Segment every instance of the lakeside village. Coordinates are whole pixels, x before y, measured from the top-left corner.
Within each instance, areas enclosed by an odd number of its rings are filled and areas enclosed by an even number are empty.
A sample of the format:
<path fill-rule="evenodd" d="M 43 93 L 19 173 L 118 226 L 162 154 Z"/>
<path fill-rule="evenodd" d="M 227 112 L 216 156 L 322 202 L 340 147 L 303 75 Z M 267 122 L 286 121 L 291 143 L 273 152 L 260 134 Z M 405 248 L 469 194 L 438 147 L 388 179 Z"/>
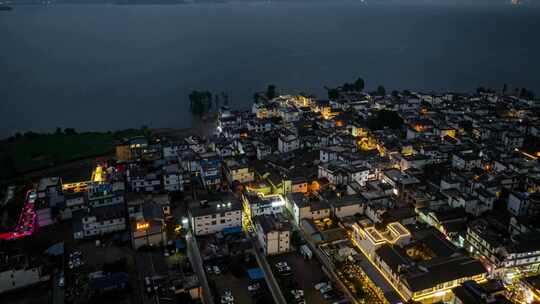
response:
<path fill-rule="evenodd" d="M 409 92 L 374 95 L 358 91 L 337 89 L 329 102 L 309 97 L 284 95 L 260 99 L 247 111 L 234 111 L 222 106 L 217 116 L 214 135 L 205 137 L 168 138 L 164 136 L 133 137 L 117 144 L 115 157 L 98 159 L 87 180 L 65 181 L 59 176 L 44 177 L 26 189 L 24 206 L 14 229 L 0 233 L 0 297 L 3 303 L 91 303 L 113 299 L 115 303 L 204 303 L 208 304 L 295 303 L 540 303 L 540 122 L 540 104 L 529 99 L 483 91 L 469 94 L 428 94 Z M 14 192 L 11 186 L 3 203 L 8 204 Z"/>

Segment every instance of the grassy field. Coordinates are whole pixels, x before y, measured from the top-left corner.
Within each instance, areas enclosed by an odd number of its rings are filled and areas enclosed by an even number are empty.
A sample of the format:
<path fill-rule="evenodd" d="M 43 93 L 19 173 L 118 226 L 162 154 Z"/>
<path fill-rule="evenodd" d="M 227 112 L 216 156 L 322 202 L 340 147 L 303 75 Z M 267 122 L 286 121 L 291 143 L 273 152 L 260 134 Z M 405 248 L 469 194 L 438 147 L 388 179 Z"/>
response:
<path fill-rule="evenodd" d="M 140 135 L 142 131 L 136 130 L 128 130 L 119 132 L 95 133 L 91 132 L 71 135 L 61 134 L 43 134 L 33 138 L 23 137 L 12 140 L 7 140 L 0 142 L 0 178 L 11 178 L 19 174 L 50 167 L 81 159 L 113 153 L 116 141 L 128 136 Z"/>

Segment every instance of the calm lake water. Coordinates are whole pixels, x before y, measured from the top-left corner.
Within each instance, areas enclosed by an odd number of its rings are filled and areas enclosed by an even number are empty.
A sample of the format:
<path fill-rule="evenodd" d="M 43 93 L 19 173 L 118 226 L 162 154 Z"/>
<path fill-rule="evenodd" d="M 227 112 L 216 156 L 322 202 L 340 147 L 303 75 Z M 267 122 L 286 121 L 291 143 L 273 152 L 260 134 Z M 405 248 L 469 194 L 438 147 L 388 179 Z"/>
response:
<path fill-rule="evenodd" d="M 185 127 L 191 124 L 187 96 L 193 88 L 229 92 L 233 106 L 250 105 L 253 92 L 271 83 L 289 90 L 310 92 L 325 98 L 324 86 L 331 86 L 363 76 L 370 89 L 382 83 L 387 89 L 456 90 L 473 90 L 480 85 L 500 88 L 505 82 L 511 87 L 529 87 L 540 93 L 540 11 L 537 7 L 438 5 L 361 4 L 357 1 L 333 1 L 321 2 L 277 2 L 171 5 L 88 5 L 16 6 L 13 11 L 0 12 L 0 135 L 5 136 L 17 131 L 33 130 L 44 131 L 59 127 L 74 127 L 80 130 L 105 130 L 148 125 L 154 127 Z"/>

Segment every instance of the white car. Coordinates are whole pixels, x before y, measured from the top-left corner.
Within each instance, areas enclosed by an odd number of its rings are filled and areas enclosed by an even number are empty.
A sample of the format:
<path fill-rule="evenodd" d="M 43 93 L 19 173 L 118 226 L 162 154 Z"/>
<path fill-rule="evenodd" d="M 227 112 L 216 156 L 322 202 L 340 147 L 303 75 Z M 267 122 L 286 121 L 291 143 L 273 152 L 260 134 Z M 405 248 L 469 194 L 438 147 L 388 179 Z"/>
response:
<path fill-rule="evenodd" d="M 220 275 L 221 274 L 220 270 L 218 266 L 213 266 L 213 268 L 212 268 L 214 273 L 217 275 Z"/>
<path fill-rule="evenodd" d="M 256 283 L 248 286 L 248 290 L 249 292 L 253 292 L 259 290 L 260 288 L 260 283 Z"/>
<path fill-rule="evenodd" d="M 64 276 L 61 276 L 58 282 L 58 287 L 64 287 L 65 283 L 65 281 Z"/>
<path fill-rule="evenodd" d="M 319 291 L 322 288 L 328 285 L 328 283 L 326 282 L 321 282 L 314 285 L 315 290 Z"/>
<path fill-rule="evenodd" d="M 233 304 L 234 302 L 234 298 L 230 290 L 225 290 L 224 294 L 221 298 L 221 303 L 224 304 Z"/>
<path fill-rule="evenodd" d="M 323 287 L 319 290 L 321 294 L 327 293 L 328 292 L 332 290 L 332 286 L 329 284 L 327 284 L 327 285 Z"/>
<path fill-rule="evenodd" d="M 278 268 L 281 268 L 288 267 L 288 266 L 287 262 L 279 262 L 274 265 Z"/>
<path fill-rule="evenodd" d="M 291 294 L 295 297 L 296 300 L 300 300 L 303 299 L 304 295 L 304 291 L 302 290 L 291 290 Z"/>

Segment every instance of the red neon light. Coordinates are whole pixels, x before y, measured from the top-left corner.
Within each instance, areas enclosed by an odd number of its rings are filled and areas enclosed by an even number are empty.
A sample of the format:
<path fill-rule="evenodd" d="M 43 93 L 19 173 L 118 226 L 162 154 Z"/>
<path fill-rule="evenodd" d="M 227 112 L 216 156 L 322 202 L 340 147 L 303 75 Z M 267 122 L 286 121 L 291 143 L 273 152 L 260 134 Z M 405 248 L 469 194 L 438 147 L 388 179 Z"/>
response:
<path fill-rule="evenodd" d="M 26 194 L 26 199 L 25 204 L 22 210 L 17 224 L 12 232 L 2 233 L 0 235 L 0 239 L 5 240 L 11 240 L 31 235 L 35 232 L 35 226 L 36 214 L 34 208 L 34 204 L 29 201 L 29 195 L 32 190 L 28 190 Z"/>

